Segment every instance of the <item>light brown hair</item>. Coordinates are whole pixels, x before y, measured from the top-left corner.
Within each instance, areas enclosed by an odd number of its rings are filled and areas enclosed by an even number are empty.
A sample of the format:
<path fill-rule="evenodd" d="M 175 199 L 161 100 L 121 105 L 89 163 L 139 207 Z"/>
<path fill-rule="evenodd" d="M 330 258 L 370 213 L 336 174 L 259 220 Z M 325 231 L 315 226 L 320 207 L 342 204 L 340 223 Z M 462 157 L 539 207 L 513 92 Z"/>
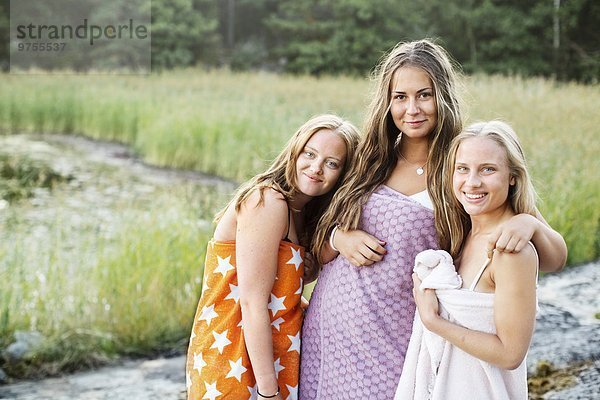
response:
<path fill-rule="evenodd" d="M 314 134 L 323 129 L 330 130 L 342 138 L 346 146 L 346 156 L 342 171 L 335 186 L 326 194 L 313 198 L 304 208 L 305 223 L 303 232 L 298 232 L 301 245 L 309 249 L 319 219 L 328 205 L 334 193 L 340 186 L 345 176 L 350 169 L 350 165 L 355 156 L 355 152 L 359 138 L 358 129 L 350 122 L 332 114 L 323 114 L 311 118 L 300 127 L 289 140 L 282 151 L 274 160 L 271 165 L 266 171 L 255 176 L 240 186 L 227 206 L 215 215 L 215 223 L 219 221 L 230 206 L 235 206 L 235 212 L 239 212 L 241 205 L 247 200 L 254 190 L 258 190 L 260 194 L 259 204 L 263 203 L 264 189 L 271 188 L 282 194 L 289 205 L 292 198 L 300 191 L 297 184 L 296 163 L 306 144 Z M 310 263 L 306 263 L 305 275 L 313 274 Z"/>
<path fill-rule="evenodd" d="M 458 92 L 458 74 L 447 52 L 440 46 L 429 40 L 419 40 L 414 42 L 400 43 L 389 52 L 374 71 L 375 89 L 364 129 L 365 133 L 358 146 L 356 159 L 341 188 L 336 192 L 329 207 L 319 222 L 313 244 L 313 250 L 318 260 L 322 262 L 321 253 L 332 227 L 337 223 L 342 230 L 357 229 L 361 214 L 361 209 L 375 189 L 389 178 L 398 161 L 396 146 L 398 138 L 401 133 L 394 123 L 390 113 L 392 83 L 396 71 L 405 66 L 419 68 L 427 73 L 433 84 L 437 113 L 437 125 L 429 135 L 430 144 L 427 165 L 428 174 L 427 185 L 433 203 L 436 221 L 446 219 L 441 195 L 443 162 L 451 141 L 462 129 L 461 108 Z"/>

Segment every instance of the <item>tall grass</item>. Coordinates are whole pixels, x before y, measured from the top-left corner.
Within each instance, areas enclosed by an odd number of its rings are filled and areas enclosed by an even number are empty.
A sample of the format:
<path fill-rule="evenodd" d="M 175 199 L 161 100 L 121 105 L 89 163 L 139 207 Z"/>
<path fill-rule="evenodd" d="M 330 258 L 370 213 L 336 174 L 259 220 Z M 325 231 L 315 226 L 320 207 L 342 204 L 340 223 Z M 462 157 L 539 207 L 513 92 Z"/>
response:
<path fill-rule="evenodd" d="M 197 192 L 177 190 L 172 193 L 162 193 L 148 205 L 146 200 L 125 205 L 111 217 L 112 227 L 98 221 L 82 221 L 71 212 L 59 210 L 43 222 L 31 227 L 22 215 L 28 210 L 17 207 L 4 220 L 6 227 L 0 234 L 0 348 L 6 347 L 12 340 L 14 331 L 40 331 L 44 336 L 43 345 L 22 361 L 2 365 L 9 374 L 22 377 L 35 376 L 80 368 L 84 365 L 92 365 L 116 354 L 147 354 L 163 351 L 182 350 L 187 342 L 201 282 L 205 245 L 211 233 L 211 225 L 205 219 L 216 210 L 215 204 L 223 201 L 207 191 Z"/>
<path fill-rule="evenodd" d="M 600 143 L 598 139 L 600 131 L 600 114 L 597 110 L 600 99 L 599 86 L 585 86 L 574 84 L 559 84 L 543 79 L 531 79 L 476 76 L 467 80 L 467 87 L 470 94 L 470 120 L 479 119 L 501 118 L 513 125 L 524 146 L 532 175 L 541 198 L 540 209 L 549 223 L 565 237 L 569 250 L 569 264 L 597 259 L 600 255 L 600 173 Z"/>
<path fill-rule="evenodd" d="M 0 75 L 3 95 L 0 99 L 0 129 L 5 132 L 68 132 L 129 143 L 145 160 L 159 165 L 195 169 L 241 181 L 263 168 L 266 160 L 272 158 L 295 129 L 311 115 L 326 112 L 338 113 L 361 125 L 371 86 L 367 80 L 342 77 L 334 78 L 291 77 L 262 73 L 235 74 L 225 71 L 205 71 L 192 69 L 147 76 L 73 76 L 51 75 L 42 76 Z M 532 172 L 543 201 L 540 208 L 550 224 L 564 234 L 569 246 L 569 263 L 577 263 L 598 258 L 600 254 L 600 165 L 600 142 L 597 138 L 600 115 L 596 110 L 600 100 L 599 87 L 557 83 L 542 79 L 522 79 L 518 77 L 474 76 L 466 79 L 469 121 L 494 118 L 502 118 L 513 125 L 524 143 Z"/>
<path fill-rule="evenodd" d="M 82 134 L 96 138 L 115 140 L 131 144 L 146 160 L 157 165 L 197 169 L 241 181 L 264 166 L 264 161 L 275 155 L 296 127 L 313 114 L 335 111 L 355 121 L 360 119 L 366 96 L 365 85 L 349 78 L 338 78 L 323 80 L 312 78 L 299 79 L 268 74 L 233 74 L 221 71 L 204 72 L 199 70 L 187 70 L 172 73 L 140 77 L 110 76 L 32 76 L 0 75 L 4 93 L 11 93 L 0 98 L 0 129 L 7 132 L 53 132 Z"/>

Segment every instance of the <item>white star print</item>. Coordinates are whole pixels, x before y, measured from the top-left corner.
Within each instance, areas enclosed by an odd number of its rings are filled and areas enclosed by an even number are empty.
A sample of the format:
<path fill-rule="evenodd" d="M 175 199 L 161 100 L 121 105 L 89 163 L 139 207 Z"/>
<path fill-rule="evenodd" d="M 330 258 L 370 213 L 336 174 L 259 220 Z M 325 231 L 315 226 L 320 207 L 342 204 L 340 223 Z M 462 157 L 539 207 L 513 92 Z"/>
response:
<path fill-rule="evenodd" d="M 280 327 L 281 323 L 285 322 L 284 319 L 280 318 L 278 318 L 272 322 L 271 325 L 276 329 L 279 331 L 280 331 Z"/>
<path fill-rule="evenodd" d="M 230 292 L 225 298 L 226 299 L 231 299 L 235 301 L 235 303 L 238 303 L 239 299 L 239 290 L 238 286 L 231 284 L 229 284 Z"/>
<path fill-rule="evenodd" d="M 200 321 L 204 320 L 207 321 L 207 325 L 210 326 L 212 319 L 216 318 L 219 315 L 214 311 L 215 305 L 213 304 L 209 306 L 204 306 L 202 310 L 201 315 L 198 319 Z"/>
<path fill-rule="evenodd" d="M 295 336 L 287 335 L 291 342 L 291 346 L 289 347 L 288 352 L 295 351 L 299 352 L 300 354 L 300 347 L 301 341 L 300 336 L 300 332 L 298 332 Z"/>
<path fill-rule="evenodd" d="M 278 358 L 274 363 L 275 373 L 276 371 L 276 378 L 278 379 L 279 372 L 286 368 L 280 364 L 280 358 Z"/>
<path fill-rule="evenodd" d="M 222 354 L 225 347 L 230 344 L 232 343 L 227 337 L 228 330 L 226 330 L 221 333 L 220 334 L 215 331 L 212 332 L 213 335 L 215 339 L 215 341 L 211 346 L 210 348 L 217 348 L 220 354 Z"/>
<path fill-rule="evenodd" d="M 298 400 L 298 385 L 297 385 L 293 387 L 289 385 L 286 384 L 287 389 L 288 387 L 289 394 L 287 398 L 286 396 L 286 400 Z"/>
<path fill-rule="evenodd" d="M 286 297 L 286 296 L 281 297 L 277 297 L 273 294 L 271 292 L 271 300 L 269 304 L 268 305 L 268 309 L 272 311 L 272 316 L 274 317 L 279 311 L 287 309 L 284 305 L 284 301 Z"/>
<path fill-rule="evenodd" d="M 221 392 L 217 390 L 216 384 L 217 382 L 212 383 L 214 384 L 209 384 L 205 381 L 206 392 L 202 399 L 216 400 L 215 399 L 219 396 L 223 394 Z"/>
<path fill-rule="evenodd" d="M 197 370 L 199 375 L 201 374 L 201 371 L 203 367 L 207 365 L 207 364 L 203 359 L 203 354 L 201 353 L 198 354 L 194 353 L 194 364 L 193 369 L 195 369 Z"/>
<path fill-rule="evenodd" d="M 218 256 L 217 255 L 218 262 L 218 266 L 214 271 L 214 273 L 221 273 L 223 277 L 225 277 L 228 271 L 233 270 L 234 268 L 230 263 L 229 261 L 231 257 L 232 256 L 228 256 L 228 257 L 224 259 Z"/>
<path fill-rule="evenodd" d="M 303 261 L 300 250 L 295 250 L 294 248 L 290 248 L 292 252 L 293 256 L 290 260 L 288 260 L 286 264 L 292 264 L 295 266 L 296 272 L 302 263 Z"/>
<path fill-rule="evenodd" d="M 247 367 L 246 369 L 242 364 L 242 358 L 240 357 L 237 361 L 233 362 L 234 361 L 229 360 L 229 362 L 231 369 L 227 375 L 226 374 L 226 378 L 229 378 L 234 377 L 239 381 L 237 382 L 241 382 L 241 377 L 243 373 L 247 371 Z"/>
<path fill-rule="evenodd" d="M 190 387 L 192 386 L 192 382 L 191 378 L 190 373 L 189 371 L 186 371 L 186 388 L 189 392 Z"/>
<path fill-rule="evenodd" d="M 257 400 L 257 385 L 256 385 L 253 387 L 247 386 L 247 388 L 250 394 L 250 400 Z"/>
<path fill-rule="evenodd" d="M 300 278 L 300 284 L 298 290 L 293 294 L 302 294 L 303 288 L 303 280 L 304 279 Z"/>

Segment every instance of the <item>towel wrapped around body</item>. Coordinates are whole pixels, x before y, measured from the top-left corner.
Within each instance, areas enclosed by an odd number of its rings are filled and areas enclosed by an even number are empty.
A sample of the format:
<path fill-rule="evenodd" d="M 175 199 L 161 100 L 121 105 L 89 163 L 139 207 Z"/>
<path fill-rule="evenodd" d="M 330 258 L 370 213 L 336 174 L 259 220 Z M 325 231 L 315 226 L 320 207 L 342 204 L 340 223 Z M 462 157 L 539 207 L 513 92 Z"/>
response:
<path fill-rule="evenodd" d="M 416 312 L 414 320 L 412 334 L 409 344 L 402 373 L 395 396 L 395 400 L 425 399 L 440 400 L 464 399 L 468 398 L 477 399 L 504 400 L 527 399 L 526 363 L 524 359 L 519 367 L 513 370 L 505 370 L 472 356 L 439 336 L 427 330 Z M 427 288 L 435 289 L 440 304 L 440 315 L 449 321 L 472 330 L 495 334 L 496 330 L 494 319 L 494 294 L 477 292 L 461 288 L 463 282 L 453 266 L 450 254 L 441 250 L 428 250 L 418 254 L 415 260 L 415 271 L 422 280 L 421 291 Z"/>

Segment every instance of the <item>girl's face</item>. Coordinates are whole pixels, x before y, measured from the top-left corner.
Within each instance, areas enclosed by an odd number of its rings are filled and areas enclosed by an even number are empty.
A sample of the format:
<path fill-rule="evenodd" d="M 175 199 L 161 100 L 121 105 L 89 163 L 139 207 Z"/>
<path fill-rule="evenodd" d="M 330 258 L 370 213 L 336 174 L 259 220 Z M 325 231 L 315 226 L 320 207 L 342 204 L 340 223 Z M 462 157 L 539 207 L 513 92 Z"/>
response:
<path fill-rule="evenodd" d="M 483 137 L 476 137 L 463 140 L 457 150 L 453 176 L 453 188 L 454 194 L 465 210 L 471 217 L 496 212 L 503 212 L 509 207 L 508 198 L 509 187 L 515 183 L 514 178 L 510 174 L 509 166 L 505 149 L 492 139 Z"/>
<path fill-rule="evenodd" d="M 395 73 L 392 81 L 391 96 L 391 106 L 390 111 L 396 126 L 406 137 L 414 138 L 427 137 L 437 125 L 437 106 L 433 84 L 427 73 L 423 70 L 416 67 L 405 66 L 398 69 Z"/>
<path fill-rule="evenodd" d="M 313 134 L 305 145 L 296 162 L 296 176 L 298 188 L 302 193 L 310 197 L 316 197 L 324 194 L 330 191 L 336 184 L 342 172 L 345 161 L 347 151 L 345 142 L 339 135 L 328 129 L 322 129 Z"/>

